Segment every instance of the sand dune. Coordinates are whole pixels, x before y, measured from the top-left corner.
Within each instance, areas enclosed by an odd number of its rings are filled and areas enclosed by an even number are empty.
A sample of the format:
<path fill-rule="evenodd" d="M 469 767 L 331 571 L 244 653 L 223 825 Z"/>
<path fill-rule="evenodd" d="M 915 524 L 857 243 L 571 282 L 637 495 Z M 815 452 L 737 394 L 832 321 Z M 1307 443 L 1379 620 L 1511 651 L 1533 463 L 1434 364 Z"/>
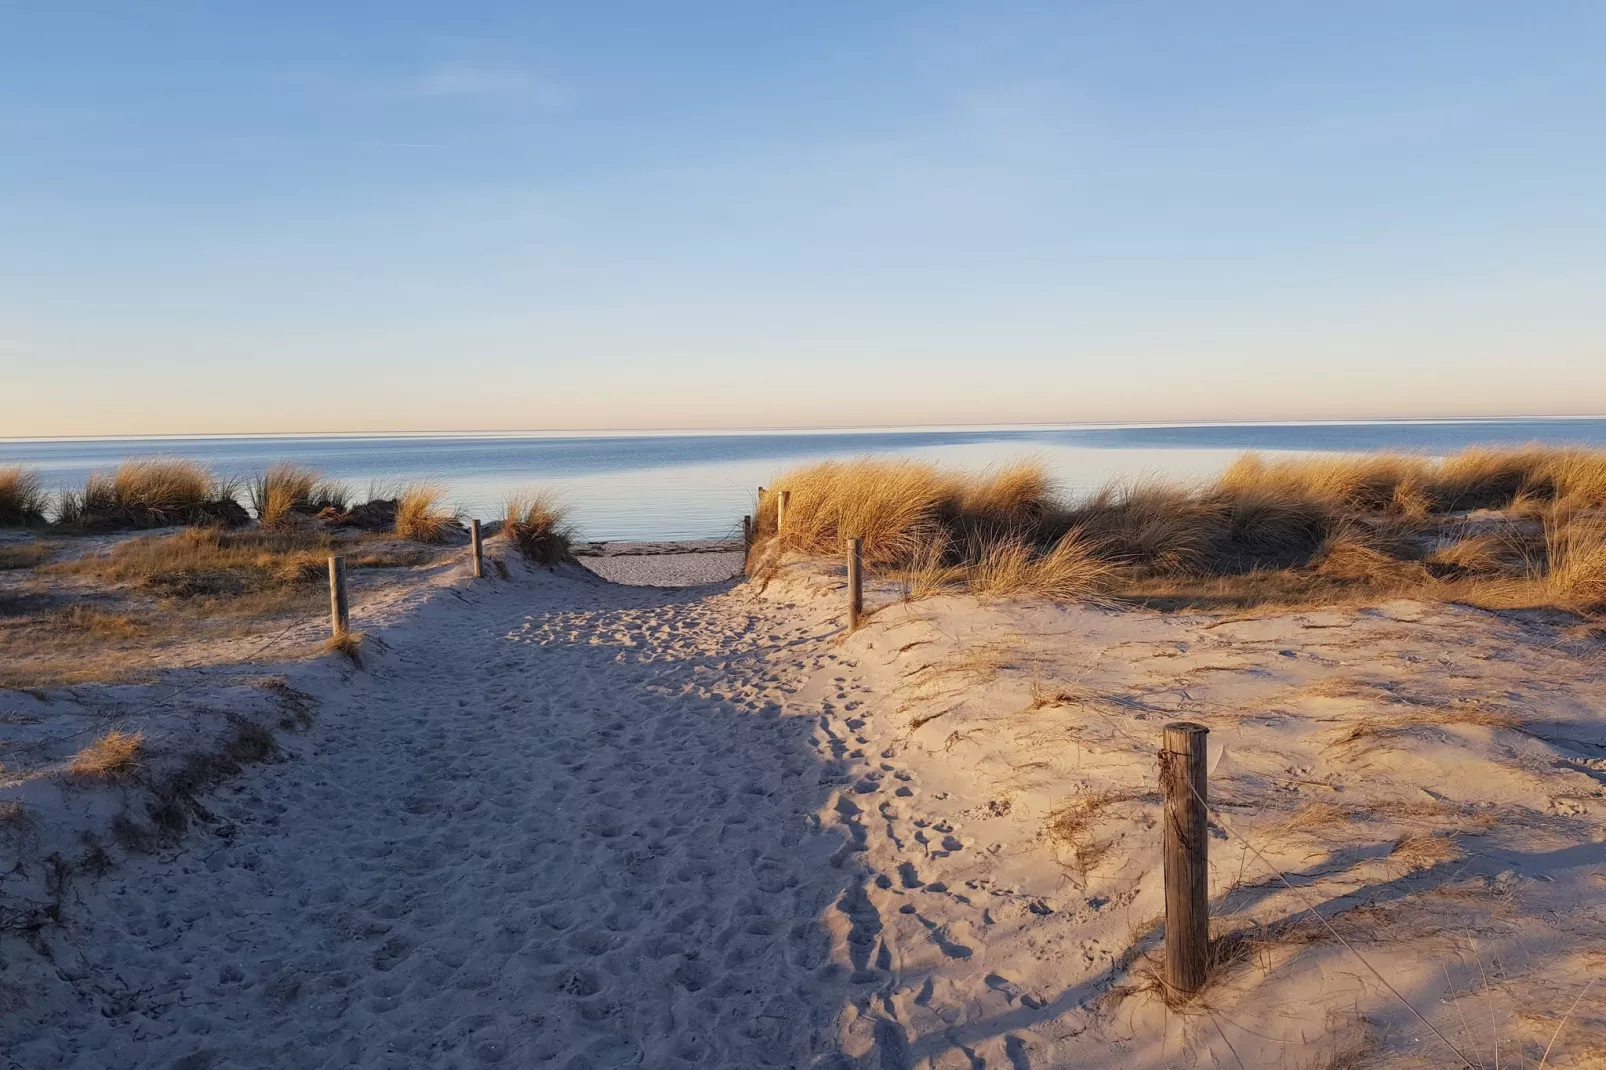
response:
<path fill-rule="evenodd" d="M 682 589 L 616 586 L 573 568 L 471 584 L 460 573 L 370 622 L 363 670 L 330 659 L 283 667 L 290 684 L 316 701 L 314 725 L 205 797 L 206 816 L 177 844 L 71 880 L 61 923 L 0 942 L 0 1049 L 9 1065 L 104 1067 L 680 1066 L 981 1067 L 1454 1065 L 1448 1043 L 1492 1066 L 1494 1042 L 1534 1063 L 1569 1005 L 1606 963 L 1606 728 L 1601 639 L 1555 620 L 1411 603 L 1240 620 L 938 598 L 906 605 L 875 589 L 868 626 L 842 636 L 839 575 L 800 561 L 769 582 Z M 1168 1010 L 1148 984 L 1160 903 L 1154 762 L 1160 724 L 1181 714 L 1212 727 L 1213 893 L 1227 960 L 1198 1004 Z M 1548 1065 L 1589 1066 L 1606 1048 L 1606 991 L 1574 1009 Z M 1439 1040 L 1360 961 L 1379 970 L 1445 1037 Z"/>

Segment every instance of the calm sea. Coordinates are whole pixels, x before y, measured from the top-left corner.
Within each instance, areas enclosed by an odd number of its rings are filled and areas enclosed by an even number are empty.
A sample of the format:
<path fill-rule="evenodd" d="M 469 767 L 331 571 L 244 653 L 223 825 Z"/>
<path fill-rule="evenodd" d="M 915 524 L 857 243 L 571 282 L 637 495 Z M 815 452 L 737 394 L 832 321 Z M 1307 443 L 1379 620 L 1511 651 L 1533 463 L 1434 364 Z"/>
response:
<path fill-rule="evenodd" d="M 1398 451 L 1439 454 L 1475 444 L 1572 443 L 1606 446 L 1606 418 L 1349 423 L 1066 427 L 592 435 L 499 434 L 378 436 L 354 435 L 0 441 L 0 465 L 17 462 L 39 470 L 52 488 L 79 486 L 91 471 L 109 469 L 127 457 L 165 455 L 195 458 L 224 475 L 250 476 L 276 460 L 298 461 L 348 483 L 356 492 L 418 479 L 439 482 L 468 516 L 493 517 L 506 495 L 524 488 L 553 487 L 567 500 L 583 536 L 594 539 L 656 539 L 718 537 L 739 531 L 741 514 L 750 511 L 754 489 L 792 466 L 820 459 L 874 455 L 918 458 L 975 471 L 1030 458 L 1046 465 L 1069 495 L 1091 491 L 1109 480 L 1157 477 L 1190 481 L 1211 476 L 1245 450 L 1275 453 Z"/>

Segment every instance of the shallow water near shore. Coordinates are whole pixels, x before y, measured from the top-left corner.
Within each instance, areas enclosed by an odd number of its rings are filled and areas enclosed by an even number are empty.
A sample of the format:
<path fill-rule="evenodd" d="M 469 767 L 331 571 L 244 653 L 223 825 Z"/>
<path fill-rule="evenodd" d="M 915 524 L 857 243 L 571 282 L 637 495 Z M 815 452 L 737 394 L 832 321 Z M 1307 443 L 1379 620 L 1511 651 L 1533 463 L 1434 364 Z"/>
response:
<path fill-rule="evenodd" d="M 551 487 L 563 496 L 583 537 L 602 540 L 717 538 L 737 533 L 757 487 L 798 464 L 868 455 L 909 457 L 976 471 L 1029 458 L 1043 463 L 1069 495 L 1085 494 L 1112 479 L 1163 478 L 1186 481 L 1211 477 L 1247 449 L 1273 453 L 1400 451 L 1437 455 L 1477 444 L 1512 445 L 1533 442 L 1606 446 L 1606 418 L 1567 418 L 1228 425 L 1086 426 L 651 433 L 244 436 L 0 441 L 0 465 L 19 463 L 38 470 L 51 490 L 80 486 L 91 471 L 109 469 L 128 457 L 163 455 L 195 458 L 222 475 L 250 476 L 277 460 L 293 460 L 349 484 L 356 493 L 415 480 L 438 481 L 467 516 L 494 517 L 504 496 L 526 487 Z"/>

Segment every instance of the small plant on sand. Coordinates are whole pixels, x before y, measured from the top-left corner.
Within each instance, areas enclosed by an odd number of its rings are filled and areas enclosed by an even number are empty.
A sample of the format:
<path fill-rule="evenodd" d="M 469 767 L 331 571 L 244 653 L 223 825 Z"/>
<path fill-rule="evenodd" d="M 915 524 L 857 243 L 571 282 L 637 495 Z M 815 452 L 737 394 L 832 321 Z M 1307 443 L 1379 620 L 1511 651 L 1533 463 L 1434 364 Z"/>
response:
<path fill-rule="evenodd" d="M 143 732 L 129 733 L 114 728 L 69 759 L 66 771 L 73 777 L 86 780 L 102 780 L 115 779 L 128 775 L 136 768 L 138 756 L 143 743 Z"/>
<path fill-rule="evenodd" d="M 365 637 L 364 633 L 347 631 L 332 637 L 322 644 L 322 648 L 326 651 L 339 654 L 348 659 L 355 667 L 362 668 L 360 652 Z"/>
<path fill-rule="evenodd" d="M 401 489 L 396 499 L 394 532 L 398 537 L 420 542 L 433 543 L 444 541 L 450 533 L 460 528 L 458 513 L 445 507 L 445 489 L 438 485 L 426 483 L 409 485 Z"/>
<path fill-rule="evenodd" d="M 536 563 L 549 566 L 572 559 L 570 550 L 575 531 L 566 521 L 567 509 L 552 492 L 529 492 L 512 497 L 506 502 L 504 528 L 506 535 L 525 557 Z"/>
<path fill-rule="evenodd" d="M 236 499 L 240 489 L 238 480 L 216 479 L 206 468 L 192 461 L 168 458 L 127 460 L 111 474 L 92 474 L 82 493 L 63 493 L 57 521 L 65 527 L 87 530 L 135 529 L 185 524 L 218 524 L 234 526 L 247 522 L 249 516 Z"/>
<path fill-rule="evenodd" d="M 329 509 L 339 513 L 345 511 L 349 493 L 343 485 L 325 479 L 315 470 L 288 462 L 282 462 L 272 466 L 252 483 L 249 492 L 252 509 L 261 525 L 266 528 L 284 527 L 298 516 L 312 516 Z"/>
<path fill-rule="evenodd" d="M 0 527 L 19 527 L 40 525 L 46 520 L 45 513 L 48 501 L 37 472 L 13 465 L 0 467 Z"/>

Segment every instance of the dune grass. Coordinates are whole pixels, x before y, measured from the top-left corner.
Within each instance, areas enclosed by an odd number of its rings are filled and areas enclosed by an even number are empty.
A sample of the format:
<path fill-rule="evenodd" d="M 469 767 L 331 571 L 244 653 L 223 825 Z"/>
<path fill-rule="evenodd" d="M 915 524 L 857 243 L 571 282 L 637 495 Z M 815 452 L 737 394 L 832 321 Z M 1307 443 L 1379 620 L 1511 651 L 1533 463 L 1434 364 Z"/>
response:
<path fill-rule="evenodd" d="M 343 551 L 351 568 L 379 568 L 415 565 L 432 558 L 425 550 L 416 553 L 380 548 L 362 552 L 361 543 L 338 539 L 329 533 L 306 530 L 267 532 L 258 529 L 230 530 L 213 527 L 193 527 L 168 535 L 145 535 L 123 541 L 103 554 L 90 554 L 46 568 L 64 574 L 95 580 L 102 585 L 128 585 L 159 597 L 188 603 L 212 601 L 227 609 L 231 600 L 256 596 L 240 608 L 262 613 L 302 603 L 309 592 L 319 592 L 326 581 L 328 555 Z"/>
<path fill-rule="evenodd" d="M 18 465 L 0 466 L 0 527 L 29 527 L 45 523 L 48 498 L 43 489 L 38 473 Z"/>
<path fill-rule="evenodd" d="M 403 486 L 396 496 L 394 533 L 399 537 L 419 542 L 436 543 L 444 541 L 452 531 L 461 529 L 457 512 L 447 508 L 445 490 L 437 484 L 420 483 Z"/>
<path fill-rule="evenodd" d="M 913 597 L 959 586 L 981 595 L 1069 599 L 1112 596 L 1166 608 L 1336 601 L 1389 594 L 1462 599 L 1489 605 L 1552 605 L 1587 611 L 1606 608 L 1606 451 L 1532 446 L 1509 450 L 1473 449 L 1439 460 L 1396 454 L 1271 460 L 1247 453 L 1213 481 L 1195 487 L 1151 481 L 1110 485 L 1078 503 L 1060 500 L 1042 469 L 1028 464 L 971 477 L 912 461 L 825 462 L 787 473 L 766 490 L 757 507 L 757 563 L 769 548 L 835 556 L 848 536 L 863 538 L 867 564 L 902 577 Z M 785 531 L 776 532 L 776 501 L 781 492 L 790 492 Z"/>
<path fill-rule="evenodd" d="M 271 466 L 249 486 L 251 507 L 262 527 L 271 529 L 282 528 L 294 522 L 297 517 L 315 516 L 327 509 L 339 513 L 346 511 L 350 494 L 346 487 L 336 482 L 324 479 L 316 470 L 290 462 L 281 462 Z"/>
<path fill-rule="evenodd" d="M 110 780 L 125 777 L 136 769 L 144 738 L 142 732 L 129 732 L 113 729 L 84 748 L 71 758 L 66 766 L 68 774 L 80 780 Z"/>
<path fill-rule="evenodd" d="M 554 493 L 545 491 L 532 491 L 511 496 L 505 504 L 503 531 L 516 548 L 530 561 L 549 566 L 572 559 L 571 548 L 575 530 L 567 522 L 567 509 Z"/>
<path fill-rule="evenodd" d="M 94 473 L 81 493 L 64 493 L 59 504 L 57 521 L 63 528 L 92 531 L 147 528 L 199 523 L 233 525 L 243 524 L 250 518 L 237 499 L 241 488 L 238 481 L 217 478 L 206 468 L 193 461 L 173 458 L 128 459 L 112 473 Z"/>

